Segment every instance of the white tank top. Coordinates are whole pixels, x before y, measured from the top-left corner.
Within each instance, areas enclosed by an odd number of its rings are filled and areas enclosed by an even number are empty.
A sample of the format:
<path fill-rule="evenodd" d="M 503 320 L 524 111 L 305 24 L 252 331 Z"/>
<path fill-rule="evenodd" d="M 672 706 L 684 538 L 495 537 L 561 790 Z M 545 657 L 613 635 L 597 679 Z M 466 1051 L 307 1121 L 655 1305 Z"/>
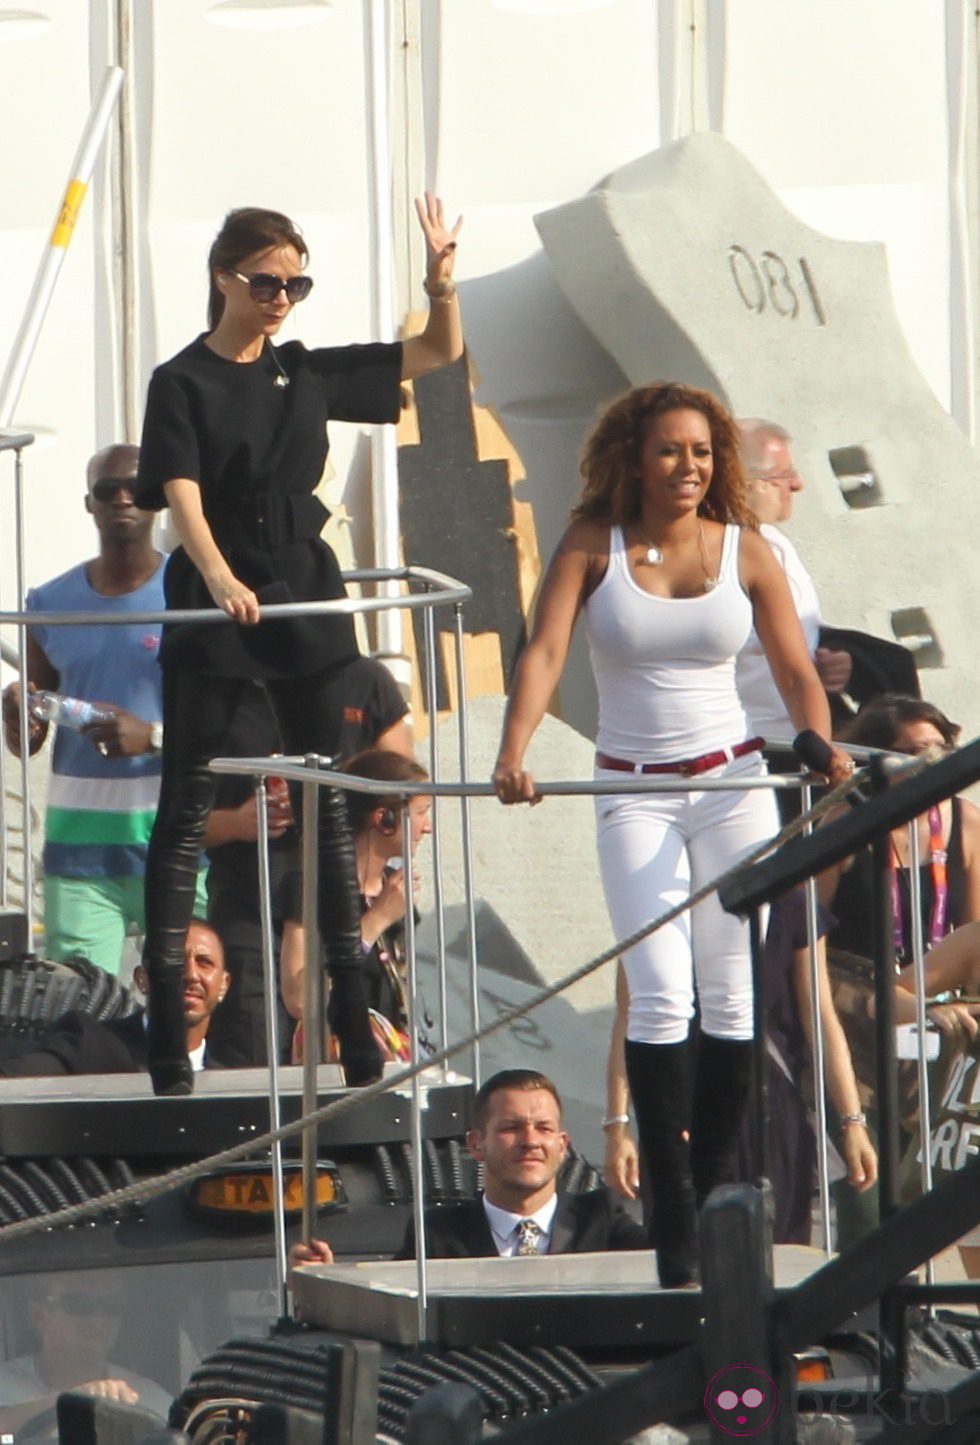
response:
<path fill-rule="evenodd" d="M 632 577 L 621 527 L 611 527 L 609 563 L 606 574 L 585 605 L 586 627 L 599 701 L 598 750 L 630 762 L 670 762 L 692 758 L 746 740 L 748 724 L 735 686 L 735 657 L 752 629 L 752 607 L 738 577 L 739 527 L 725 526 L 718 586 L 697 597 L 676 599 L 656 597 L 643 590 Z"/>

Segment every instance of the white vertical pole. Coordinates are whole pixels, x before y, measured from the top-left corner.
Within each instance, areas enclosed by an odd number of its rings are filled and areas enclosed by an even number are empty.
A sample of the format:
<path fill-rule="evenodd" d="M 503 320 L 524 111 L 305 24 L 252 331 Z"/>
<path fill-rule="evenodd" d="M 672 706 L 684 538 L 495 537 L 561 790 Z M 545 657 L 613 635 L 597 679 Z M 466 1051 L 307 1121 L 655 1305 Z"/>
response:
<path fill-rule="evenodd" d="M 388 0 L 366 0 L 365 45 L 371 253 L 371 331 L 375 340 L 390 341 L 395 339 L 394 267 L 392 181 L 389 98 L 389 23 Z M 400 567 L 397 444 L 393 427 L 381 426 L 371 429 L 372 495 L 376 567 L 390 569 Z M 394 609 L 377 614 L 378 650 L 386 658 L 402 657 L 404 651 L 401 613 Z M 382 595 L 398 596 L 398 583 L 381 584 Z"/>
<path fill-rule="evenodd" d="M 113 244 L 117 259 L 122 435 L 129 443 L 138 443 L 140 435 L 141 399 L 137 305 L 136 209 L 138 189 L 135 165 L 134 112 L 132 53 L 133 43 L 133 0 L 116 0 L 116 59 L 123 69 L 125 78 L 121 91 L 117 119 L 117 142 L 113 191 Z"/>
<path fill-rule="evenodd" d="M 975 64 L 976 6 L 963 6 L 959 0 L 946 0 L 945 14 L 946 42 L 949 250 L 950 302 L 949 308 L 950 412 L 969 439 L 976 439 L 976 379 L 974 370 L 976 311 L 974 258 L 971 254 L 971 236 L 975 237 L 977 141 L 975 131 L 975 101 L 971 104 L 970 66 Z"/>
<path fill-rule="evenodd" d="M 42 256 L 25 312 L 0 384 L 0 428 L 10 425 L 64 259 L 123 79 L 123 71 L 118 67 L 108 67 L 81 138 L 55 224 Z"/>

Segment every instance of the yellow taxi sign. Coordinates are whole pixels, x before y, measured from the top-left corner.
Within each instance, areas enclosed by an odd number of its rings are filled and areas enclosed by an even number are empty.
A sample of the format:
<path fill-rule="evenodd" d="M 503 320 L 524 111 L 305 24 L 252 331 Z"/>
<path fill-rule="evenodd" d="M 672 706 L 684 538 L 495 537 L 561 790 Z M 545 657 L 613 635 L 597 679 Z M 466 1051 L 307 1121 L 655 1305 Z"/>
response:
<path fill-rule="evenodd" d="M 275 1206 L 272 1167 L 247 1164 L 225 1168 L 195 1180 L 188 1189 L 188 1207 L 195 1213 L 218 1219 L 252 1221 L 272 1220 Z M 334 1164 L 322 1163 L 317 1166 L 315 1195 L 317 1211 L 345 1209 L 348 1201 L 339 1172 Z M 290 1164 L 284 1168 L 284 1209 L 287 1216 L 297 1216 L 302 1212 L 303 1200 L 302 1175 L 299 1166 Z"/>

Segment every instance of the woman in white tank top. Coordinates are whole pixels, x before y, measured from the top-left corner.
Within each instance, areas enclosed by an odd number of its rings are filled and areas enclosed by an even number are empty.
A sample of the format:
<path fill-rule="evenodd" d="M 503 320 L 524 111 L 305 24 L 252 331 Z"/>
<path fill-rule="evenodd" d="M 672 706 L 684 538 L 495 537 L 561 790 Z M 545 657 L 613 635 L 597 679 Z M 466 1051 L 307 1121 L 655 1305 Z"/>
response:
<path fill-rule="evenodd" d="M 754 624 L 795 727 L 830 739 L 830 716 L 783 573 L 747 510 L 735 423 L 712 395 L 683 384 L 659 383 L 634 390 L 607 410 L 587 442 L 582 468 L 586 487 L 542 583 L 531 638 L 515 672 L 493 781 L 503 802 L 534 801 L 535 782 L 523 765 L 525 749 L 558 683 L 577 617 L 584 610 L 599 698 L 596 776 L 614 778 L 633 772 L 752 776 L 764 772 L 760 739 L 750 738 L 735 686 L 735 657 Z M 714 894 L 677 922 L 656 932 L 622 956 L 629 1001 L 625 1057 L 640 1142 L 651 1184 L 660 1283 L 669 1287 L 690 1283 L 694 1273 L 696 1201 L 732 1175 L 736 1135 L 748 1096 L 751 1069 L 752 989 L 747 927 L 723 910 Z M 772 794 L 758 791 L 606 796 L 597 799 L 598 846 L 604 889 L 616 937 L 626 937 L 734 863 L 778 828 Z M 688 1043 L 696 979 L 701 1024 L 695 1069 Z M 854 769 L 846 755 L 832 748 L 828 776 L 836 785 Z"/>

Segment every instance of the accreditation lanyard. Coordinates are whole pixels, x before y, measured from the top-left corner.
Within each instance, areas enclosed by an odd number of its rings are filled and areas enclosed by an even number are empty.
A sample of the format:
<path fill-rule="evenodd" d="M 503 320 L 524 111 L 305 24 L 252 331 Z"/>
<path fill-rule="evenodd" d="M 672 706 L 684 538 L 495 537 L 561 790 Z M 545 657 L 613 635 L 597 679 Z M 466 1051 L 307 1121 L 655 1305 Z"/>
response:
<path fill-rule="evenodd" d="M 927 814 L 930 834 L 930 866 L 933 889 L 933 898 L 929 931 L 928 946 L 933 947 L 945 936 L 948 910 L 947 850 L 944 845 L 941 812 L 938 805 L 933 805 Z M 892 897 L 894 944 L 897 958 L 905 957 L 906 950 L 904 909 L 898 879 L 899 860 L 892 842 L 890 862 L 890 881 Z"/>

